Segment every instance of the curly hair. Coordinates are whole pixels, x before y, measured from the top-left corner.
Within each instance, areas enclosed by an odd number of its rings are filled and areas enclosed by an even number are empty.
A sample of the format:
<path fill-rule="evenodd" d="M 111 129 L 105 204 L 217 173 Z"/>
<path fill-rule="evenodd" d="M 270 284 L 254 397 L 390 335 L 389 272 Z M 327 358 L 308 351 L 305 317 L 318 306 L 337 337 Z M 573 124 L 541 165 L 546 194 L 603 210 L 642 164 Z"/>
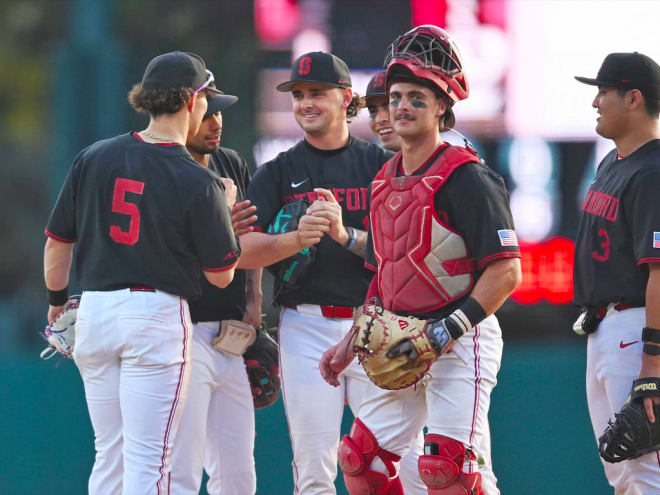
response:
<path fill-rule="evenodd" d="M 141 83 L 136 83 L 128 94 L 128 100 L 131 105 L 137 112 L 148 113 L 153 117 L 157 117 L 164 114 L 172 114 L 177 112 L 185 105 L 186 105 L 195 92 L 192 88 L 147 89 L 143 87 Z"/>
<path fill-rule="evenodd" d="M 364 98 L 361 98 L 358 93 L 353 93 L 353 97 L 347 108 L 346 112 L 347 116 L 347 122 L 351 124 L 351 119 L 357 116 L 361 108 L 365 107 L 365 102 Z"/>

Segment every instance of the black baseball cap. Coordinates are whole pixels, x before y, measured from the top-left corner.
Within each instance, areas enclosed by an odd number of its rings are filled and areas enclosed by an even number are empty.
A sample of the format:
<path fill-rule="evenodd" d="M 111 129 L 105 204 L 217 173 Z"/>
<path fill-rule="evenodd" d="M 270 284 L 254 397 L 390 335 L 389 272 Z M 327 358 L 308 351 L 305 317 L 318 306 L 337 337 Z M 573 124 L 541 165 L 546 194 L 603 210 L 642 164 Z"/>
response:
<path fill-rule="evenodd" d="M 366 91 L 365 97 L 368 101 L 369 97 L 385 96 L 387 95 L 386 88 L 386 71 L 382 71 L 375 74 L 371 79 L 368 84 Z"/>
<path fill-rule="evenodd" d="M 207 95 L 208 106 L 207 110 L 204 116 L 206 118 L 230 106 L 238 101 L 238 97 L 231 95 L 224 94 L 224 93 L 216 88 L 214 83 L 210 83 L 207 89 L 211 90 L 211 87 L 214 90 L 219 91 L 220 94 Z"/>
<path fill-rule="evenodd" d="M 313 82 L 320 83 L 341 88 L 348 88 L 352 86 L 350 74 L 347 66 L 344 61 L 335 55 L 323 52 L 312 52 L 301 55 L 293 62 L 289 81 L 282 83 L 277 86 L 277 90 L 283 92 L 291 91 L 293 85 L 302 82 Z"/>
<path fill-rule="evenodd" d="M 631 53 L 611 53 L 605 58 L 595 79 L 575 76 L 576 80 L 589 85 L 612 87 L 624 89 L 639 89 L 644 96 L 660 100 L 660 67 L 652 58 L 637 52 Z"/>
<path fill-rule="evenodd" d="M 207 70 L 203 59 L 197 55 L 186 52 L 175 51 L 157 56 L 148 63 L 142 81 L 142 86 L 147 89 L 192 88 L 196 91 L 206 89 L 212 92 L 220 93 L 217 89 L 209 87 L 213 79 L 213 74 Z"/>

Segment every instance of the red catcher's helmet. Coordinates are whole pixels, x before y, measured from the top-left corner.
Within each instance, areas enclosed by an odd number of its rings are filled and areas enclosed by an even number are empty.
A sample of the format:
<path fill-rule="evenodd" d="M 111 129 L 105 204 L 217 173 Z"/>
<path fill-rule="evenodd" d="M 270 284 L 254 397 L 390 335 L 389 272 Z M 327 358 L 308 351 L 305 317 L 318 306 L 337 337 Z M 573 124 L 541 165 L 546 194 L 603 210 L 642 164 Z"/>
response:
<path fill-rule="evenodd" d="M 387 85 L 388 91 L 391 84 L 390 79 L 390 72 L 393 67 L 399 65 L 407 69 L 416 77 L 430 81 L 454 102 L 466 99 L 470 93 L 466 75 L 463 71 L 460 53 L 456 44 L 445 30 L 433 25 L 421 25 L 396 38 L 387 50 L 384 65 L 387 69 Z"/>

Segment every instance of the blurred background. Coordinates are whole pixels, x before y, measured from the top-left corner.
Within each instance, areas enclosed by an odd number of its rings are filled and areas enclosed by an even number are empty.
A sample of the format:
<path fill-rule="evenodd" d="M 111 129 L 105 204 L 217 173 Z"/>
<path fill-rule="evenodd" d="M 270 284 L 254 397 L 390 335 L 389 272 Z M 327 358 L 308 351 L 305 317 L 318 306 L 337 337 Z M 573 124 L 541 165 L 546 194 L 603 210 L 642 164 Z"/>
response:
<path fill-rule="evenodd" d="M 292 58 L 312 50 L 331 51 L 345 60 L 352 70 L 354 89 L 362 95 L 372 74 L 381 68 L 385 50 L 395 37 L 416 25 L 431 23 L 446 28 L 459 43 L 471 87 L 471 98 L 456 105 L 457 130 L 466 135 L 492 168 L 506 178 L 523 257 L 523 284 L 498 313 L 504 334 L 505 348 L 499 383 L 492 396 L 491 417 L 494 468 L 503 494 L 609 494 L 589 422 L 584 391 L 585 342 L 569 330 L 577 311 L 572 305 L 572 257 L 579 207 L 600 159 L 613 145 L 595 135 L 594 88 L 576 83 L 573 75 L 595 76 L 605 55 L 615 51 L 640 51 L 660 61 L 656 32 L 660 2 L 649 0 L 204 0 L 189 2 L 168 0 L 3 0 L 0 19 L 0 145 L 4 151 L 0 197 L 2 230 L 7 233 L 0 241 L 0 397 L 0 494 L 84 494 L 93 459 L 93 439 L 79 374 L 72 362 L 39 361 L 38 354 L 45 344 L 37 332 L 44 327 L 47 307 L 42 272 L 43 229 L 66 172 L 78 151 L 99 139 L 146 127 L 146 118 L 131 111 L 125 94 L 141 77 L 147 62 L 157 54 L 178 49 L 201 54 L 223 91 L 240 96 L 240 102 L 224 112 L 223 144 L 244 154 L 253 169 L 295 143 L 302 135 L 290 112 L 290 95 L 276 92 L 275 85 L 286 79 Z M 290 444 L 281 402 L 257 414 L 256 456 L 259 494 L 292 493 Z M 372 141 L 365 109 L 350 127 L 353 134 Z M 264 278 L 264 301 L 271 325 L 277 322 L 277 310 L 270 306 L 270 279 Z M 450 133 L 445 138 L 460 145 L 461 137 Z M 346 493 L 339 478 L 338 493 Z"/>

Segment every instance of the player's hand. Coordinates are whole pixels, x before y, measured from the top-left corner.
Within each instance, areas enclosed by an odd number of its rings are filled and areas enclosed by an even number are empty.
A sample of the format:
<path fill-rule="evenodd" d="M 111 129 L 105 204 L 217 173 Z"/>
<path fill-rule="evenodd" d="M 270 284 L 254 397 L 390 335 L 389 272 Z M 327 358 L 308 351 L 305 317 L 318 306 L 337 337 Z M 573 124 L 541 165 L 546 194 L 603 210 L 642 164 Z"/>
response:
<path fill-rule="evenodd" d="M 326 218 L 313 216 L 309 214 L 305 214 L 299 220 L 297 232 L 298 236 L 298 240 L 304 249 L 316 244 L 320 241 L 324 234 L 330 230 L 330 222 Z"/>
<path fill-rule="evenodd" d="M 353 344 L 354 336 L 351 331 L 344 339 L 334 346 L 329 349 L 323 354 L 319 364 L 319 369 L 322 377 L 327 383 L 335 387 L 340 385 L 338 378 L 339 374 L 345 370 L 354 359 L 356 354 L 353 350 Z"/>
<path fill-rule="evenodd" d="M 315 188 L 314 190 L 322 199 L 317 200 L 307 209 L 307 214 L 317 217 L 327 219 L 330 223 L 330 228 L 327 233 L 331 238 L 343 246 L 348 240 L 348 233 L 346 229 L 343 225 L 342 216 L 342 211 L 341 207 L 334 196 L 331 191 L 323 188 Z"/>
<path fill-rule="evenodd" d="M 653 356 L 643 353 L 642 356 L 642 367 L 640 373 L 639 378 L 660 377 L 660 356 Z M 654 404 L 660 404 L 660 396 L 652 396 L 643 398 L 644 408 L 648 418 L 651 423 L 655 423 L 656 420 L 660 420 L 660 418 L 656 418 L 653 411 Z"/>
<path fill-rule="evenodd" d="M 52 324 L 55 317 L 62 310 L 64 306 L 62 305 L 58 306 L 54 306 L 50 305 L 49 308 L 47 316 L 48 322 L 50 324 Z"/>
<path fill-rule="evenodd" d="M 233 208 L 236 202 L 237 196 L 237 188 L 233 180 L 229 178 L 222 177 L 221 180 L 225 188 L 225 198 L 228 206 L 231 210 Z"/>
<path fill-rule="evenodd" d="M 232 227 L 236 236 L 240 236 L 253 231 L 253 227 L 251 225 L 258 219 L 257 215 L 252 214 L 257 210 L 256 206 L 251 206 L 249 200 L 245 200 L 237 203 L 232 207 L 231 212 Z"/>

